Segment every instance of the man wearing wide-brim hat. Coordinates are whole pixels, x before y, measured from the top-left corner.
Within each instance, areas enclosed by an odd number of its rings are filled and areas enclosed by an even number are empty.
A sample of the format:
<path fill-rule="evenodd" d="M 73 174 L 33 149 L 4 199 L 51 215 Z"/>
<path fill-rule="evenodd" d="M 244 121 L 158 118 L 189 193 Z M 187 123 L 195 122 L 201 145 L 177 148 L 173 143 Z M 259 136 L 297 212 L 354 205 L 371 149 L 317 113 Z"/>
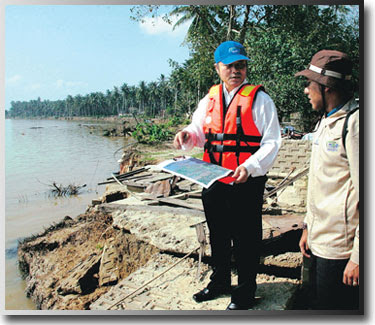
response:
<path fill-rule="evenodd" d="M 322 116 L 313 134 L 307 201 L 307 213 L 305 219 L 305 225 L 299 245 L 304 258 L 310 260 L 310 278 L 315 297 L 314 309 L 342 310 L 359 308 L 359 149 L 359 116 L 358 103 L 353 97 L 351 81 L 352 63 L 346 54 L 338 51 L 330 50 L 321 50 L 314 55 L 310 63 L 306 69 L 295 74 L 307 78 L 307 84 L 303 92 L 308 96 L 313 110 L 321 112 Z"/>

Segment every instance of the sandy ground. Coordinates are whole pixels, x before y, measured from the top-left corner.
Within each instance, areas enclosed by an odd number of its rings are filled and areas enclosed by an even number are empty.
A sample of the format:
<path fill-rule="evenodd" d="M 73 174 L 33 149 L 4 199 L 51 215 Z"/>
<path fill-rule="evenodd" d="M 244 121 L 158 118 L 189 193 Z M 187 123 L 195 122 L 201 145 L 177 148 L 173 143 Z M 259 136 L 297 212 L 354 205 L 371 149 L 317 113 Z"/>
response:
<path fill-rule="evenodd" d="M 25 240 L 19 247 L 19 263 L 27 282 L 26 294 L 35 302 L 38 309 L 77 310 L 89 309 L 104 310 L 224 310 L 230 301 L 230 296 L 225 296 L 209 302 L 196 303 L 191 296 L 207 285 L 211 271 L 208 258 L 204 258 L 200 263 L 197 251 L 185 259 L 184 256 L 199 247 L 196 231 L 192 225 L 205 221 L 203 211 L 157 206 L 141 206 L 139 198 L 135 195 L 125 194 L 126 199 L 111 203 L 97 204 L 105 201 L 106 194 L 124 190 L 124 186 L 110 185 L 101 199 L 84 213 L 73 219 L 68 218 L 52 226 L 43 233 Z M 300 286 L 300 268 L 303 260 L 300 253 L 287 251 L 263 257 L 257 280 L 258 284 L 256 310 L 280 310 L 293 308 L 295 294 Z M 164 151 L 157 160 L 161 160 L 177 154 L 172 149 L 166 156 Z M 156 147 L 150 152 L 151 157 L 158 156 Z M 232 273 L 232 285 L 236 284 L 236 275 Z M 210 255 L 209 245 L 205 249 L 206 255 Z M 277 235 L 279 228 L 272 232 Z M 281 214 L 280 220 L 286 219 Z"/>
<path fill-rule="evenodd" d="M 224 310 L 230 301 L 229 296 L 198 304 L 192 300 L 192 295 L 203 288 L 208 283 L 211 270 L 205 259 L 200 264 L 198 254 L 182 259 L 188 253 L 195 249 L 198 245 L 194 229 L 187 225 L 200 219 L 201 215 L 193 217 L 193 213 L 186 209 L 154 207 L 150 210 L 139 207 L 128 207 L 124 210 L 112 209 L 112 210 L 98 206 L 72 220 L 67 219 L 49 229 L 45 232 L 20 244 L 19 255 L 20 264 L 28 275 L 27 280 L 27 293 L 40 309 L 116 309 L 139 310 Z M 300 283 L 298 279 L 260 273 L 257 279 L 259 300 L 254 309 L 267 310 L 277 310 L 290 308 L 294 293 Z M 279 268 L 296 269 L 301 265 L 301 257 L 299 253 L 286 253 L 275 257 L 269 256 L 263 259 L 263 266 L 273 265 Z M 179 234 L 173 237 L 170 232 L 174 230 Z M 119 220 L 120 216 L 124 220 L 122 226 Z M 232 286 L 237 278 L 234 273 Z M 162 274 L 176 263 L 174 267 Z M 160 213 L 164 209 L 165 214 Z M 128 298 L 122 299 L 130 294 Z"/>

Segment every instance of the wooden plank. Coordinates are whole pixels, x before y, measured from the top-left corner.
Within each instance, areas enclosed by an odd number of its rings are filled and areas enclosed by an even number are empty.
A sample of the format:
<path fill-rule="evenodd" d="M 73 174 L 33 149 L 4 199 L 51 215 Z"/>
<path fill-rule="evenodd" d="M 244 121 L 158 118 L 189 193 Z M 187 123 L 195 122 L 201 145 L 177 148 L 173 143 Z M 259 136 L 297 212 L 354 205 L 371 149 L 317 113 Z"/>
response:
<path fill-rule="evenodd" d="M 120 179 L 120 181 L 125 183 L 126 182 L 132 181 L 136 182 L 142 180 L 142 182 L 149 182 L 152 178 L 153 174 L 147 173 L 149 174 L 142 174 L 129 177 L 125 179 Z"/>
<path fill-rule="evenodd" d="M 186 199 L 190 197 L 194 197 L 194 195 L 202 194 L 201 193 L 202 189 L 191 191 L 190 192 L 186 192 L 169 197 L 175 199 L 177 198 L 182 199 Z"/>
<path fill-rule="evenodd" d="M 126 178 L 133 175 L 140 173 L 148 169 L 149 168 L 143 167 L 140 168 L 132 171 L 126 172 L 128 173 L 121 174 L 115 177 L 118 179 Z M 111 177 L 109 178 L 106 179 L 109 180 L 113 178 Z"/>
<path fill-rule="evenodd" d="M 129 172 L 115 176 L 119 181 L 129 179 L 137 174 L 141 173 L 148 170 L 148 168 L 142 167 L 142 168 Z M 106 179 L 108 180 L 103 182 L 98 183 L 98 185 L 103 185 L 112 183 L 117 181 L 113 178 L 115 177 L 111 177 Z"/>
<path fill-rule="evenodd" d="M 302 227 L 303 223 L 304 215 L 289 214 L 285 214 L 283 215 L 263 215 L 262 218 L 271 228 L 280 230 L 278 231 L 280 232 L 284 232 L 289 230 L 298 229 Z"/>
<path fill-rule="evenodd" d="M 154 182 L 161 181 L 173 178 L 174 176 L 175 175 L 166 174 L 168 175 L 163 175 L 154 177 L 149 180 L 150 182 Z"/>
<path fill-rule="evenodd" d="M 203 208 L 197 205 L 195 205 L 187 203 L 180 199 L 170 198 L 170 197 L 168 198 L 155 198 L 155 201 L 166 204 L 170 205 L 183 207 L 185 208 L 197 210 L 204 211 Z M 149 204 L 153 204 L 155 203 L 150 202 Z"/>
<path fill-rule="evenodd" d="M 125 181 L 123 184 L 130 187 L 141 189 L 145 189 L 147 186 L 147 184 L 141 182 L 129 181 Z"/>
<path fill-rule="evenodd" d="M 308 167 L 295 176 L 279 185 L 272 190 L 267 193 L 264 194 L 263 199 L 265 199 L 273 195 L 282 189 L 291 184 L 300 178 L 308 174 L 309 170 L 309 167 Z"/>

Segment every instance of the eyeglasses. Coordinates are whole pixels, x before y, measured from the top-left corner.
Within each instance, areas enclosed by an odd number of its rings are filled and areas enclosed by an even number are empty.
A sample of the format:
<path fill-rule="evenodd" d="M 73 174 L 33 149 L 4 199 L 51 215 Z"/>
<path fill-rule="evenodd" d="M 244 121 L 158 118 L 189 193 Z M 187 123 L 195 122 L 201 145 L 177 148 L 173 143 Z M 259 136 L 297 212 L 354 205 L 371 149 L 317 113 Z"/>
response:
<path fill-rule="evenodd" d="M 304 88 L 310 88 L 310 87 L 313 82 L 312 80 L 306 80 L 304 83 Z"/>
<path fill-rule="evenodd" d="M 235 62 L 230 64 L 224 65 L 227 69 L 230 69 L 234 67 L 237 70 L 241 70 L 247 67 L 247 65 L 246 61 L 241 61 L 239 62 Z"/>

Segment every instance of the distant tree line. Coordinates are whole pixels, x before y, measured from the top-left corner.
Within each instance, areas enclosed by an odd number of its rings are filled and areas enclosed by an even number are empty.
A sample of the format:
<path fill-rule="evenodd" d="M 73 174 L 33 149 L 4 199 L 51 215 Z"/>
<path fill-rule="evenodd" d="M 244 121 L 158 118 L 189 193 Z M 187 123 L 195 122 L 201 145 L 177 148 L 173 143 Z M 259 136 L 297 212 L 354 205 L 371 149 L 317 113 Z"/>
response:
<path fill-rule="evenodd" d="M 173 103 L 170 85 L 166 77 L 162 74 L 157 81 L 148 83 L 141 81 L 138 86 L 130 86 L 125 83 L 120 87 L 114 87 L 113 90 L 107 90 L 106 93 L 98 92 L 91 93 L 87 95 L 78 95 L 74 96 L 68 95 L 66 99 L 53 101 L 47 100 L 41 100 L 39 96 L 36 100 L 26 101 L 12 101 L 8 117 L 21 117 L 25 118 L 34 117 L 71 117 L 80 116 L 97 117 L 110 116 L 122 114 L 143 114 L 147 116 L 156 116 L 161 114 L 161 110 L 168 108 L 173 109 Z"/>
<path fill-rule="evenodd" d="M 276 103 L 280 120 L 288 120 L 292 113 L 299 112 L 303 122 L 303 128 L 307 130 L 315 117 L 303 91 L 303 78 L 294 78 L 294 73 L 305 67 L 314 53 L 322 49 L 336 49 L 348 53 L 354 61 L 354 70 L 353 79 L 354 91 L 358 93 L 359 67 L 359 6 L 332 5 L 328 6 L 306 5 L 229 5 L 223 6 L 213 5 L 178 5 L 170 7 L 170 11 L 164 14 L 163 18 L 170 23 L 172 18 L 177 15 L 178 20 L 174 28 L 187 21 L 191 22 L 184 41 L 190 51 L 190 57 L 182 64 L 169 60 L 173 72 L 167 77 L 163 75 L 156 81 L 147 83 L 143 81 L 137 86 L 130 86 L 124 83 L 121 87 L 115 87 L 105 93 L 97 92 L 86 95 L 68 96 L 65 100 L 51 101 L 38 99 L 26 102 L 12 102 L 8 117 L 56 116 L 60 117 L 83 116 L 105 116 L 123 114 L 142 114 L 152 117 L 163 114 L 180 115 L 193 112 L 198 102 L 207 92 L 211 86 L 219 81 L 213 66 L 214 62 L 213 53 L 216 47 L 225 40 L 235 40 L 243 43 L 251 60 L 248 69 L 248 81 L 255 84 L 262 84 Z M 133 20 L 139 21 L 150 15 L 155 17 L 160 11 L 160 5 L 133 6 Z"/>

